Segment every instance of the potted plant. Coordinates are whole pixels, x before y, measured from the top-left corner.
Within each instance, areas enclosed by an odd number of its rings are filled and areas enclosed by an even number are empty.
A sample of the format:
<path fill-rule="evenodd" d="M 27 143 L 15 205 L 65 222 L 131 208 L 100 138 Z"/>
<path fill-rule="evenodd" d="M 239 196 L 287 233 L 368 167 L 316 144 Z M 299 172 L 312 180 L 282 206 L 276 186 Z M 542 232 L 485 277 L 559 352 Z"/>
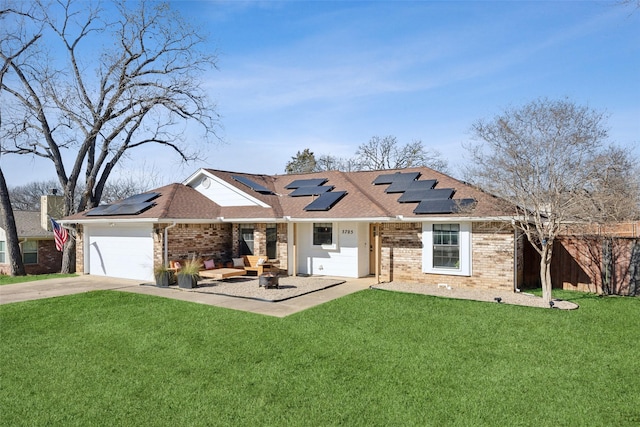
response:
<path fill-rule="evenodd" d="M 177 274 L 178 285 L 180 288 L 189 289 L 196 287 L 197 283 L 198 275 L 200 268 L 200 261 L 193 259 L 186 261 Z"/>
<path fill-rule="evenodd" d="M 171 281 L 171 276 L 172 272 L 163 264 L 159 264 L 154 268 L 154 272 L 155 282 L 157 286 L 162 287 L 168 287 Z"/>

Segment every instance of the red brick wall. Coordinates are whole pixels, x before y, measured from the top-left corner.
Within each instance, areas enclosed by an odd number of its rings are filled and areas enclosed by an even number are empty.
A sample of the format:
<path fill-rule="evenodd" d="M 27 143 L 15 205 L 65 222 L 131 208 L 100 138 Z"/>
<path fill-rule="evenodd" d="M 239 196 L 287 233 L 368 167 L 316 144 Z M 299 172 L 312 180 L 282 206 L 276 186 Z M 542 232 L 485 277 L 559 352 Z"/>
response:
<path fill-rule="evenodd" d="M 38 264 L 24 264 L 25 272 L 32 275 L 41 274 L 59 273 L 61 269 L 62 257 L 62 252 L 56 251 L 54 240 L 38 240 Z M 0 274 L 10 274 L 10 268 L 9 264 L 0 264 Z"/>

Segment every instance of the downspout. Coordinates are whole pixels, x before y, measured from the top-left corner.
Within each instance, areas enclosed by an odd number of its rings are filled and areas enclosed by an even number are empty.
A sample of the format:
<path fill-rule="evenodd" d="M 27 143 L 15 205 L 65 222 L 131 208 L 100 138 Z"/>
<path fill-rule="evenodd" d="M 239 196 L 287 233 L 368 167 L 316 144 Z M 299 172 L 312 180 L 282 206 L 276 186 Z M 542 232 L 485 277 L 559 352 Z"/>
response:
<path fill-rule="evenodd" d="M 513 283 L 514 291 L 514 292 L 518 293 L 521 291 L 518 287 L 518 266 L 519 268 L 518 261 L 518 229 L 514 227 L 514 273 L 513 277 L 514 285 Z"/>
<path fill-rule="evenodd" d="M 178 224 L 174 221 L 172 225 L 165 227 L 164 232 L 164 264 L 167 268 L 169 264 L 168 259 L 168 231 L 169 229 L 174 227 Z"/>

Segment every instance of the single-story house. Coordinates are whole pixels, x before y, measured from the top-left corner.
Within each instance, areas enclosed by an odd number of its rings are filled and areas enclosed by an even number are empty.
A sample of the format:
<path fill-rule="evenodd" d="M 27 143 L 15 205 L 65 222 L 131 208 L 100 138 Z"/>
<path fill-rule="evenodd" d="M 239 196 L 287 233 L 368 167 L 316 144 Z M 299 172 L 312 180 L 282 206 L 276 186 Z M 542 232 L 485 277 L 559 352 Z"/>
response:
<path fill-rule="evenodd" d="M 356 278 L 374 275 L 381 281 L 407 281 L 459 286 L 512 289 L 519 287 L 525 279 L 526 240 L 510 226 L 512 211 L 498 199 L 469 184 L 428 168 L 410 168 L 399 170 L 345 172 L 331 171 L 305 174 L 277 175 L 248 174 L 202 168 L 181 183 L 175 183 L 108 205 L 104 205 L 64 218 L 62 224 L 77 224 L 77 271 L 89 274 L 153 281 L 153 267 L 173 260 L 195 257 L 223 262 L 244 254 L 264 255 L 283 272 L 292 275 L 324 275 Z"/>
<path fill-rule="evenodd" d="M 53 232 L 42 226 L 41 216 L 41 212 L 35 211 L 22 211 L 16 210 L 14 214 L 23 263 L 27 274 L 39 274 L 56 273 L 60 271 L 62 260 L 62 253 L 56 250 Z M 10 264 L 9 253 L 7 249 L 6 227 L 4 223 L 4 218 L 0 217 L 0 274 L 10 274 Z"/>

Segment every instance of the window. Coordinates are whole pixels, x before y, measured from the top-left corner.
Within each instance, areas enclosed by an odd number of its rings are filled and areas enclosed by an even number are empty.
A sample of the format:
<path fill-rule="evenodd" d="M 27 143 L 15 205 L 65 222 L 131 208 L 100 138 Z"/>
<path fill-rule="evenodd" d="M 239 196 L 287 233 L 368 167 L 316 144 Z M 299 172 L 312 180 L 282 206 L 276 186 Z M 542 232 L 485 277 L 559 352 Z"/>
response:
<path fill-rule="evenodd" d="M 333 223 L 313 223 L 313 245 L 317 246 L 324 245 L 333 245 Z"/>
<path fill-rule="evenodd" d="M 460 255 L 459 236 L 460 228 L 459 224 L 433 224 L 433 268 L 459 268 L 460 262 Z"/>
<path fill-rule="evenodd" d="M 37 254 L 38 247 L 38 242 L 34 240 L 32 242 L 31 240 L 23 243 L 22 246 L 23 260 L 24 264 L 38 264 L 38 252 Z"/>
<path fill-rule="evenodd" d="M 272 259 L 277 259 L 277 229 L 275 224 L 268 224 L 266 230 L 266 252 L 267 258 Z"/>
<path fill-rule="evenodd" d="M 254 228 L 240 228 L 240 255 L 253 255 L 254 249 Z"/>
<path fill-rule="evenodd" d="M 471 223 L 467 222 L 453 223 L 424 222 L 423 227 L 422 240 L 423 244 L 422 263 L 422 271 L 425 273 L 445 275 L 453 275 L 470 276 L 472 272 L 471 227 Z"/>
<path fill-rule="evenodd" d="M 0 241 L 0 263 L 6 263 L 6 254 L 5 256 L 6 250 L 6 242 L 4 241 Z"/>

